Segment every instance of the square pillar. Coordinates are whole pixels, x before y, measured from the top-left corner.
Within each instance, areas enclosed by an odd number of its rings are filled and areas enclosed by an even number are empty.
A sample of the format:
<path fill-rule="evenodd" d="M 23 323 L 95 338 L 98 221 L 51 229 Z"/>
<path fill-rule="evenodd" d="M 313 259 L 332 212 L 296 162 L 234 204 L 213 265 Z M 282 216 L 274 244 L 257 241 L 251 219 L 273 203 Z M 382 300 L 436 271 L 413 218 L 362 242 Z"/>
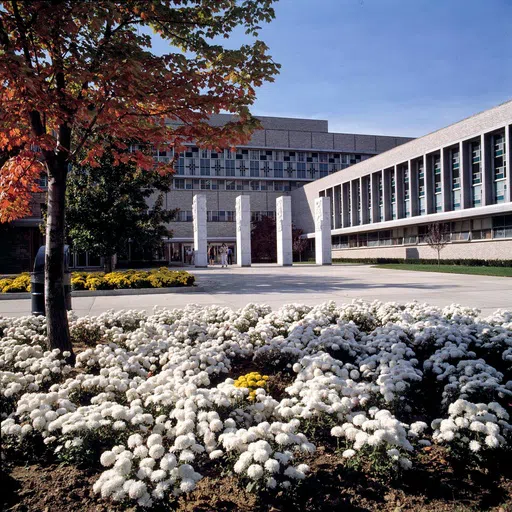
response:
<path fill-rule="evenodd" d="M 237 265 L 241 267 L 247 267 L 251 266 L 251 219 L 250 196 L 246 195 L 236 197 L 236 230 L 237 252 Z"/>
<path fill-rule="evenodd" d="M 336 229 L 342 227 L 342 212 L 341 195 L 342 197 L 341 189 L 341 185 L 339 185 L 334 187 L 334 228 Z"/>
<path fill-rule="evenodd" d="M 389 169 L 383 169 L 382 174 L 383 184 L 383 197 L 384 221 L 392 220 L 391 203 L 391 189 L 390 176 Z"/>
<path fill-rule="evenodd" d="M 434 198 L 435 194 L 434 183 L 433 160 L 431 156 L 424 155 L 423 160 L 424 169 L 425 189 L 426 210 L 426 214 L 435 213 Z"/>
<path fill-rule="evenodd" d="M 342 221 L 343 227 L 350 227 L 350 211 L 353 206 L 350 203 L 350 182 L 346 182 L 341 185 L 342 195 Z M 349 204 L 351 208 L 349 210 Z"/>
<path fill-rule="evenodd" d="M 505 202 L 512 202 L 512 149 L 511 145 L 512 141 L 512 125 L 506 125 L 504 129 L 505 131 L 505 165 L 506 187 Z"/>
<path fill-rule="evenodd" d="M 372 223 L 380 222 L 379 201 L 379 172 L 375 172 L 370 175 L 371 191 L 371 211 Z"/>
<path fill-rule="evenodd" d="M 195 267 L 207 267 L 208 262 L 207 255 L 207 213 L 206 196 L 202 194 L 198 194 L 193 196 L 193 203 L 192 207 L 193 217 L 194 245 L 194 259 Z"/>
<path fill-rule="evenodd" d="M 276 199 L 276 220 L 277 242 L 277 264 L 280 266 L 291 266 L 293 261 L 292 232 L 291 203 L 291 196 L 283 196 Z"/>
<path fill-rule="evenodd" d="M 359 207 L 358 186 L 359 180 L 353 180 L 350 182 L 351 206 L 351 225 L 356 226 L 360 224 L 359 213 Z"/>
<path fill-rule="evenodd" d="M 409 178 L 409 192 L 411 208 L 411 217 L 418 216 L 419 214 L 419 199 L 418 176 L 418 168 L 417 163 L 413 160 L 408 160 Z"/>
<path fill-rule="evenodd" d="M 322 197 L 315 199 L 315 247 L 316 265 L 332 265 L 332 260 L 331 236 L 330 221 L 331 216 L 330 209 L 330 202 L 329 198 Z"/>
<path fill-rule="evenodd" d="M 443 212 L 451 211 L 453 210 L 452 191 L 453 187 L 452 180 L 452 160 L 451 158 L 452 148 L 441 148 L 440 152 L 441 176 L 442 198 L 442 204 Z"/>
<path fill-rule="evenodd" d="M 395 199 L 397 211 L 397 219 L 405 218 L 405 205 L 404 182 L 404 170 L 402 165 L 395 165 L 394 169 L 395 185 Z"/>
<path fill-rule="evenodd" d="M 464 142 L 459 142 L 460 164 L 461 192 L 461 209 L 470 208 L 471 206 L 471 190 L 472 186 L 471 179 L 471 164 L 470 143 Z"/>
<path fill-rule="evenodd" d="M 367 224 L 370 222 L 369 217 L 369 205 L 368 188 L 368 184 L 369 176 L 364 176 L 360 178 L 359 189 L 360 189 L 361 205 L 361 215 L 360 224 Z"/>

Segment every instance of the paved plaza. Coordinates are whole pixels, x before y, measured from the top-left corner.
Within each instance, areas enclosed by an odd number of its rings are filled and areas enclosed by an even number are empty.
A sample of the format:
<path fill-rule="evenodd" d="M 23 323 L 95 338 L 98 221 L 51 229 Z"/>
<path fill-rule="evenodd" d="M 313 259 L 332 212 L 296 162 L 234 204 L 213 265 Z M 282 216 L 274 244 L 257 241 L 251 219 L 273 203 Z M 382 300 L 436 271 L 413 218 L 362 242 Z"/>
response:
<path fill-rule="evenodd" d="M 116 296 L 73 297 L 73 309 L 79 315 L 96 315 L 108 310 L 133 309 L 151 311 L 154 306 L 173 308 L 192 303 L 208 306 L 213 304 L 238 308 L 252 302 L 267 303 L 275 309 L 288 303 L 316 304 L 333 299 L 340 304 L 356 299 L 404 302 L 416 300 L 434 305 L 444 306 L 453 303 L 480 308 L 485 315 L 499 308 L 512 309 L 512 278 L 377 269 L 366 265 L 336 265 L 330 266 L 298 265 L 291 267 L 278 267 L 274 265 L 254 265 L 249 268 L 230 267 L 226 269 L 218 267 L 203 269 L 188 269 L 196 275 L 199 289 L 177 293 Z M 13 316 L 22 316 L 30 313 L 30 300 L 0 300 L 0 315 Z"/>

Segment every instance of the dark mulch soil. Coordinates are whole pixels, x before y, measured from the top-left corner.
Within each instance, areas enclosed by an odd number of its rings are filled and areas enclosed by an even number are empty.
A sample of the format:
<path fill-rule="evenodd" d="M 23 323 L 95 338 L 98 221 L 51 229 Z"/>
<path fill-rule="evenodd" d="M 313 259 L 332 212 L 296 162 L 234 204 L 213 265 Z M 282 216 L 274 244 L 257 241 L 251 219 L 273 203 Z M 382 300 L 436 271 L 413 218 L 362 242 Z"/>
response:
<path fill-rule="evenodd" d="M 475 512 L 479 511 L 512 512 L 512 467 L 498 472 L 499 476 L 478 471 L 456 473 L 445 458 L 442 450 L 435 447 L 423 452 L 418 459 L 414 470 L 407 472 L 396 482 L 382 480 L 346 468 L 339 456 L 326 447 L 320 447 L 315 455 L 307 461 L 311 468 L 311 473 L 305 481 L 291 493 L 274 496 L 250 493 L 232 476 L 215 476 L 220 473 L 213 463 L 203 473 L 204 477 L 193 492 L 179 500 L 172 509 L 182 512 L 205 512 L 209 511 L 230 512 L 285 512 L 289 511 L 320 512 L 344 511 L 421 512 Z M 93 470 L 79 469 L 72 466 L 31 464 L 24 466 L 14 466 L 8 474 L 2 472 L 2 510 L 13 512 L 107 512 L 136 511 L 134 507 L 114 507 L 111 503 L 103 502 L 92 493 L 92 486 L 98 475 Z"/>

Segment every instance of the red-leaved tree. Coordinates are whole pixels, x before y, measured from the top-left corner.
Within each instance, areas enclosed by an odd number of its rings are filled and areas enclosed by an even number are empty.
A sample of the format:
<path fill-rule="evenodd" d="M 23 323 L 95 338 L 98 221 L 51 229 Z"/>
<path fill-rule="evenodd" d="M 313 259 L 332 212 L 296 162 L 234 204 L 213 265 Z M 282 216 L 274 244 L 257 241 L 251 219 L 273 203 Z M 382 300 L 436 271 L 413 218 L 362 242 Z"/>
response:
<path fill-rule="evenodd" d="M 274 19 L 271 0 L 0 0 L 0 162 L 8 157 L 1 170 L 0 187 L 0 221 L 7 222 L 28 214 L 30 193 L 37 189 L 36 181 L 42 168 L 48 175 L 48 198 L 46 240 L 45 287 L 49 347 L 71 351 L 63 285 L 63 258 L 66 179 L 70 165 L 84 163 L 96 165 L 105 150 L 99 142 L 106 133 L 114 142 L 115 161 L 131 162 L 145 170 L 155 166 L 150 148 L 182 150 L 185 142 L 194 141 L 201 146 L 220 148 L 246 143 L 258 124 L 247 109 L 255 100 L 254 88 L 273 78 L 279 67 L 268 54 L 266 45 L 257 38 L 260 23 Z M 245 30 L 246 43 L 229 50 L 220 43 L 238 28 Z M 212 126 L 207 122 L 210 115 L 222 111 L 236 114 L 236 119 L 223 126 Z M 164 56 L 152 53 L 151 30 L 169 46 Z M 169 172 L 171 165 L 161 164 L 161 172 Z M 136 151 L 126 152 L 128 144 L 136 146 Z M 86 156 L 78 162 L 78 154 Z"/>

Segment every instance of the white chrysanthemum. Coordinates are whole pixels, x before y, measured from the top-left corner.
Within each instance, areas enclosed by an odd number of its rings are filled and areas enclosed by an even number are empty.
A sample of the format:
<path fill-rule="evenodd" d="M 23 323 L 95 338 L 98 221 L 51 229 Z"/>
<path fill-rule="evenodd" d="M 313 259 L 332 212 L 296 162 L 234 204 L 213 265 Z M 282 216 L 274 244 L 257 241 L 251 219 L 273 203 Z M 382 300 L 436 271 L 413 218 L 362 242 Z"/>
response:
<path fill-rule="evenodd" d="M 111 451 L 106 451 L 105 453 L 104 451 L 100 457 L 100 462 L 103 466 L 108 467 L 112 466 L 115 463 L 116 459 L 116 455 Z"/>
<path fill-rule="evenodd" d="M 148 447 L 149 448 L 154 445 L 161 445 L 162 443 L 162 436 L 159 434 L 153 434 L 149 436 L 146 443 Z"/>
<path fill-rule="evenodd" d="M 133 481 L 129 487 L 128 492 L 130 498 L 134 499 L 138 499 L 142 497 L 147 491 L 147 487 L 145 483 L 140 481 Z"/>
<path fill-rule="evenodd" d="M 160 459 L 165 453 L 165 448 L 162 446 L 158 444 L 153 444 L 149 449 L 149 456 L 154 459 Z"/>
<path fill-rule="evenodd" d="M 251 464 L 247 469 L 247 474 L 250 478 L 254 479 L 258 479 L 262 477 L 264 473 L 262 466 L 258 464 Z"/>
<path fill-rule="evenodd" d="M 356 451 L 352 449 L 348 449 L 344 451 L 343 451 L 342 455 L 343 457 L 348 459 L 353 457 L 356 453 Z"/>
<path fill-rule="evenodd" d="M 474 440 L 471 440 L 469 444 L 470 451 L 477 452 L 481 449 L 481 445 L 478 441 Z"/>

